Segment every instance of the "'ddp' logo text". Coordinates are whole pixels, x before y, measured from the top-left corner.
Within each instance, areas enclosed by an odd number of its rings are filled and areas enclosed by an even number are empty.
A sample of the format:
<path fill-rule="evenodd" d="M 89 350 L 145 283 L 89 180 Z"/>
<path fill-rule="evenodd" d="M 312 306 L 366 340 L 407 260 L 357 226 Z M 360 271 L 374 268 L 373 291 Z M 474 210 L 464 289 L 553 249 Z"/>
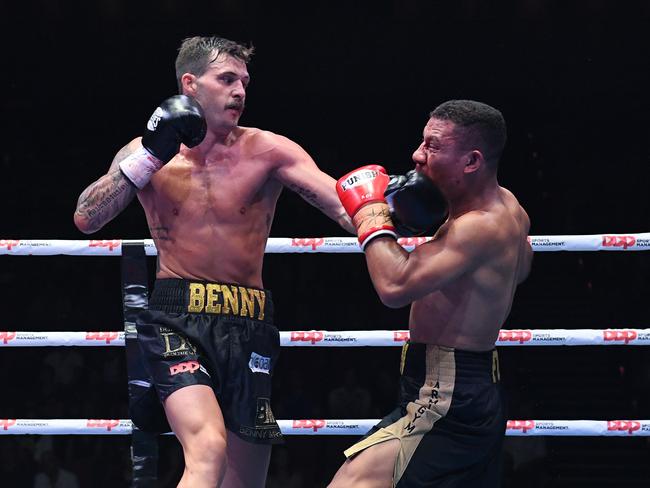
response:
<path fill-rule="evenodd" d="M 522 344 L 531 340 L 532 338 L 532 332 L 529 330 L 501 330 L 499 333 L 499 341 L 508 342 L 518 342 Z"/>
<path fill-rule="evenodd" d="M 89 247 L 106 247 L 110 250 L 108 251 L 112 251 L 116 248 L 121 246 L 122 241 L 117 239 L 111 240 L 90 240 Z"/>
<path fill-rule="evenodd" d="M 311 247 L 312 250 L 316 250 L 316 248 L 324 244 L 324 238 L 307 238 L 303 239 L 297 238 L 292 238 L 291 243 L 291 247 Z"/>
<path fill-rule="evenodd" d="M 11 251 L 12 247 L 18 246 L 20 241 L 18 240 L 4 239 L 0 239 L 0 247 L 6 247 L 8 251 Z"/>
<path fill-rule="evenodd" d="M 621 329 L 619 330 L 607 330 L 603 331 L 603 338 L 605 341 L 622 342 L 626 344 L 637 339 L 637 333 L 635 330 L 627 329 Z"/>
<path fill-rule="evenodd" d="M 0 419 L 0 425 L 2 428 L 2 430 L 7 430 L 12 426 L 16 424 L 16 419 Z"/>
<path fill-rule="evenodd" d="M 193 374 L 197 370 L 201 367 L 198 361 L 191 360 L 174 365 L 170 366 L 170 373 L 172 376 L 178 374 L 188 372 Z"/>
<path fill-rule="evenodd" d="M 524 433 L 535 428 L 535 422 L 532 420 L 508 420 L 506 428 L 508 430 L 520 430 Z"/>
<path fill-rule="evenodd" d="M 119 425 L 119 420 L 115 419 L 87 419 L 87 428 L 100 428 L 108 430 L 106 431 L 110 431 Z"/>
<path fill-rule="evenodd" d="M 394 331 L 393 336 L 393 340 L 396 342 L 404 342 L 409 340 L 410 336 L 410 335 L 409 331 Z"/>
<path fill-rule="evenodd" d="M 14 331 L 10 332 L 0 332 L 0 343 L 6 344 L 10 341 L 16 338 L 16 333 L 17 332 Z"/>
<path fill-rule="evenodd" d="M 295 428 L 299 428 L 312 429 L 315 433 L 317 430 L 326 426 L 326 420 L 304 419 L 302 420 L 293 420 L 292 427 Z"/>
<path fill-rule="evenodd" d="M 640 422 L 635 421 L 616 420 L 618 421 L 607 421 L 607 431 L 627 431 L 632 436 L 633 432 L 639 430 L 641 426 Z"/>
<path fill-rule="evenodd" d="M 291 342 L 310 342 L 314 344 L 323 340 L 324 335 L 322 331 L 292 331 L 290 338 Z"/>
<path fill-rule="evenodd" d="M 624 249 L 634 246 L 636 244 L 636 240 L 634 236 L 626 235 L 602 235 L 602 247 L 621 247 Z"/>
<path fill-rule="evenodd" d="M 105 341 L 107 345 L 112 341 L 118 338 L 118 332 L 87 332 L 85 340 L 90 340 Z"/>

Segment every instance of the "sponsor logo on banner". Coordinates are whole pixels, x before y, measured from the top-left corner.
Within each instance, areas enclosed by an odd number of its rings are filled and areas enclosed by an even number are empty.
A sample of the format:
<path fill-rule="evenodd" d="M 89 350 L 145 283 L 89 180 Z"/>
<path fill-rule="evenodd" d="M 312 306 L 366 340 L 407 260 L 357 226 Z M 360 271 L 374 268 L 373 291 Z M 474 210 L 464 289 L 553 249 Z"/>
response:
<path fill-rule="evenodd" d="M 562 240 L 553 240 L 546 238 L 542 238 L 536 237 L 538 238 L 531 238 L 529 241 L 532 247 L 559 247 L 561 248 L 566 246 L 566 241 Z"/>
<path fill-rule="evenodd" d="M 4 239 L 0 239 L 0 247 L 6 247 L 8 251 L 11 251 L 12 247 L 18 246 L 20 242 L 19 240 Z"/>
<path fill-rule="evenodd" d="M 252 372 L 255 373 L 257 372 L 260 373 L 270 374 L 271 358 L 260 355 L 252 351 L 248 365 Z"/>
<path fill-rule="evenodd" d="M 623 342 L 626 344 L 637 339 L 637 333 L 635 330 L 627 329 L 603 330 L 603 337 L 605 341 Z"/>
<path fill-rule="evenodd" d="M 536 426 L 534 420 L 507 420 L 506 430 L 521 430 L 525 434 L 529 430 L 533 430 Z"/>
<path fill-rule="evenodd" d="M 300 420 L 292 420 L 292 427 L 297 429 L 301 428 L 308 429 L 313 429 L 314 432 L 317 432 L 317 430 L 326 426 L 326 420 L 316 419 L 304 419 Z"/>
<path fill-rule="evenodd" d="M 398 239 L 398 243 L 403 246 L 414 246 L 416 247 L 427 242 L 429 238 L 425 237 L 402 237 Z"/>
<path fill-rule="evenodd" d="M 193 374 L 197 370 L 200 368 L 200 364 L 194 360 L 184 362 L 174 365 L 170 366 L 169 370 L 171 375 L 174 375 L 188 372 Z"/>
<path fill-rule="evenodd" d="M 410 339 L 410 335 L 409 331 L 394 331 L 393 334 L 393 340 L 396 342 L 404 342 Z"/>
<path fill-rule="evenodd" d="M 291 243 L 291 247 L 311 247 L 312 250 L 316 250 L 320 246 L 324 244 L 325 240 L 324 238 L 292 238 Z"/>
<path fill-rule="evenodd" d="M 116 419 L 87 419 L 87 428 L 98 428 L 105 429 L 108 431 L 110 431 L 121 423 Z"/>
<path fill-rule="evenodd" d="M 627 431 L 631 435 L 636 431 L 641 428 L 641 423 L 637 421 L 617 420 L 613 421 L 607 421 L 607 431 Z"/>
<path fill-rule="evenodd" d="M 89 247 L 107 247 L 111 251 L 121 246 L 122 240 L 116 239 L 111 240 L 90 240 Z"/>
<path fill-rule="evenodd" d="M 0 332 L 0 343 L 6 344 L 10 341 L 15 339 L 17 334 L 15 331 L 9 332 L 4 331 L 6 332 Z"/>
<path fill-rule="evenodd" d="M 292 331 L 290 338 L 291 342 L 310 342 L 314 344 L 323 340 L 324 335 L 322 331 Z"/>
<path fill-rule="evenodd" d="M 2 430 L 7 430 L 11 427 L 16 424 L 17 419 L 0 419 L 0 425 L 2 428 Z"/>
<path fill-rule="evenodd" d="M 498 340 L 505 342 L 519 342 L 521 345 L 525 342 L 531 341 L 532 337 L 532 332 L 529 330 L 500 330 Z"/>
<path fill-rule="evenodd" d="M 105 341 L 108 345 L 114 340 L 118 339 L 119 333 L 117 332 L 87 332 L 85 339 L 89 341 Z"/>
<path fill-rule="evenodd" d="M 634 236 L 628 235 L 602 235 L 602 247 L 621 247 L 624 249 L 635 246 L 636 240 Z"/>

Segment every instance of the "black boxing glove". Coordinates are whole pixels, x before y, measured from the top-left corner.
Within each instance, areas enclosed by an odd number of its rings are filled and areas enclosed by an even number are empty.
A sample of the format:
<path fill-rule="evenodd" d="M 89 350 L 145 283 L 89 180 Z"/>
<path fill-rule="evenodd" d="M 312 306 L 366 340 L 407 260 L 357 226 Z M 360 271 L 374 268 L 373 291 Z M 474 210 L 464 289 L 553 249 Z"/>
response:
<path fill-rule="evenodd" d="M 412 236 L 418 236 L 428 231 L 435 232 L 445 221 L 448 213 L 446 200 L 435 184 L 426 176 L 412 170 L 403 175 L 391 175 L 389 183 L 384 193 L 397 234 L 407 237 Z"/>
<path fill-rule="evenodd" d="M 141 141 L 143 148 L 136 151 L 118 164 L 122 172 L 138 189 L 142 189 L 150 180 L 153 174 L 169 161 L 178 153 L 181 143 L 191 148 L 199 144 L 205 136 L 207 127 L 202 108 L 197 101 L 187 95 L 175 95 L 163 101 L 150 117 Z"/>

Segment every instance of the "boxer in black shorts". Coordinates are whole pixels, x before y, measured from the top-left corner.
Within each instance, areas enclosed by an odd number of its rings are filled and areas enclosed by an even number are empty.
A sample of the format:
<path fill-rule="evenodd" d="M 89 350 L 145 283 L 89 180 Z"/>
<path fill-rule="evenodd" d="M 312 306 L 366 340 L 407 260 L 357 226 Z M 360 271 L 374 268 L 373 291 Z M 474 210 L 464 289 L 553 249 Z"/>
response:
<path fill-rule="evenodd" d="M 393 438 L 399 440 L 400 449 L 394 466 L 393 481 L 396 487 L 409 486 L 461 486 L 465 488 L 498 486 L 501 447 L 506 421 L 499 383 L 498 357 L 496 351 L 477 352 L 463 351 L 445 347 L 409 342 L 403 346 L 401 368 L 399 406 L 384 418 L 361 440 L 345 451 L 345 455 L 349 458 L 371 446 Z"/>
<path fill-rule="evenodd" d="M 437 487 L 446 488 L 499 488 L 499 455 L 505 427 L 494 348 L 501 327 L 510 312 L 517 286 L 529 275 L 533 251 L 527 240 L 530 219 L 513 194 L 497 183 L 497 167 L 506 139 L 505 121 L 499 110 L 473 100 L 450 100 L 433 109 L 422 134 L 422 142 L 412 155 L 416 167 L 403 178 L 389 177 L 381 166 L 373 165 L 357 169 L 337 181 L 337 192 L 357 229 L 372 282 L 382 302 L 393 309 L 410 305 L 409 329 L 412 342 L 405 350 L 399 409 L 386 417 L 369 436 L 346 451 L 347 459 L 333 478 L 330 488 L 360 488 L 397 486 L 401 488 Z M 435 233 L 433 239 L 407 253 L 395 240 L 401 229 Z"/>
<path fill-rule="evenodd" d="M 257 443 L 275 443 L 281 441 L 282 436 L 271 409 L 271 379 L 279 353 L 279 332 L 273 324 L 273 305 L 270 291 L 229 284 L 173 279 L 156 280 L 147 311 L 141 313 L 137 321 L 138 341 L 161 404 L 174 391 L 187 386 L 200 384 L 212 387 L 221 407 L 227 429 L 247 441 Z"/>
<path fill-rule="evenodd" d="M 142 133 L 118 151 L 107 172 L 81 193 L 74 216 L 76 226 L 85 233 L 94 233 L 125 209 L 136 196 L 142 206 L 158 253 L 157 279 L 183 279 L 189 282 L 232 283 L 253 291 L 263 289 L 262 271 L 265 249 L 280 192 L 287 187 L 348 230 L 354 230 L 336 195 L 334 179 L 320 170 L 309 154 L 294 141 L 273 132 L 237 125 L 246 105 L 246 93 L 251 77 L 246 66 L 254 50 L 230 40 L 214 36 L 188 38 L 182 42 L 175 62 L 179 94 L 166 99 L 155 109 Z M 272 332 L 267 318 L 241 317 L 243 302 L 239 302 L 239 318 L 233 322 L 228 313 L 212 314 L 209 309 L 176 311 L 162 319 L 162 311 L 154 308 L 148 313 L 156 328 L 140 323 L 150 364 L 157 364 L 155 372 L 166 419 L 162 419 L 147 397 L 137 403 L 141 410 L 152 412 L 149 419 L 139 418 L 135 425 L 157 428 L 167 421 L 183 447 L 185 468 L 179 488 L 264 488 L 272 447 L 264 443 L 276 438 L 278 433 L 268 407 L 267 385 L 277 352 L 277 332 Z M 153 307 L 190 307 L 192 298 L 184 296 L 186 285 L 177 287 L 177 298 L 153 299 Z M 165 356 L 174 345 L 189 350 L 181 356 Z M 216 289 L 206 284 L 206 304 Z M 242 378 L 247 378 L 243 390 L 232 391 Z M 187 313 L 187 323 L 171 319 Z M 225 352 L 231 353 L 229 364 L 222 361 Z M 250 343 L 242 340 L 250 332 L 254 337 Z M 125 114 L 132 109 L 126 101 L 123 105 Z M 226 330 L 241 332 L 242 336 L 232 336 Z M 271 361 L 267 375 L 266 357 Z M 226 335 L 232 342 L 225 346 Z"/>

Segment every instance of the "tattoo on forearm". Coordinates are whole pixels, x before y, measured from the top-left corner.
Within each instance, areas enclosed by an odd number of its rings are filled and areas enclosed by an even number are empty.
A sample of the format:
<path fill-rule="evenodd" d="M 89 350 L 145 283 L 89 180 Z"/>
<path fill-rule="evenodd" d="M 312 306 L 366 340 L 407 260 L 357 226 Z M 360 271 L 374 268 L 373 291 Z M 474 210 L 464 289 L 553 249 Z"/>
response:
<path fill-rule="evenodd" d="M 125 208 L 128 203 L 133 199 L 137 191 L 133 185 L 118 170 L 108 174 L 103 177 L 83 192 L 79 198 L 76 213 L 88 220 L 90 228 L 99 228 L 109 221 Z"/>
<path fill-rule="evenodd" d="M 318 199 L 318 194 L 311 190 L 300 186 L 296 184 L 291 184 L 289 187 L 290 189 L 298 194 L 307 201 L 311 204 L 317 208 L 322 209 L 324 208 L 322 204 Z"/>

